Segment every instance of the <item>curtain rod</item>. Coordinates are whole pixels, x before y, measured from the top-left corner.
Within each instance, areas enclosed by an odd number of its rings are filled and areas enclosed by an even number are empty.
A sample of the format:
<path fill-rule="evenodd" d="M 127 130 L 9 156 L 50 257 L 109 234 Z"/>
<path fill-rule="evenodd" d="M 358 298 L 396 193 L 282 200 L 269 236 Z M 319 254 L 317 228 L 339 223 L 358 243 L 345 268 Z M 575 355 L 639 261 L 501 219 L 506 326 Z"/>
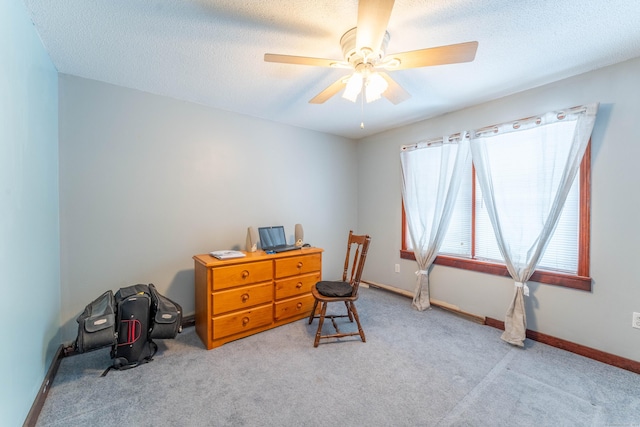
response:
<path fill-rule="evenodd" d="M 514 129 L 519 129 L 524 124 L 528 124 L 533 122 L 537 125 L 542 124 L 542 116 L 551 113 L 555 113 L 558 120 L 563 120 L 569 114 L 576 114 L 584 112 L 588 110 L 588 106 L 580 105 L 553 112 L 549 112 L 544 114 L 513 120 L 480 128 L 473 131 L 475 135 L 488 133 L 490 132 L 497 133 L 500 127 L 508 124 L 512 125 Z"/>
<path fill-rule="evenodd" d="M 519 119 L 484 127 L 472 131 L 476 136 L 482 134 L 491 133 L 497 133 L 500 127 L 506 125 L 511 124 L 515 130 L 519 129 L 522 125 L 533 122 L 537 125 L 542 124 L 542 117 L 548 114 L 555 114 L 558 120 L 563 120 L 570 114 L 578 114 L 591 111 L 596 112 L 600 103 L 585 104 L 549 112 L 543 114 Z M 421 147 L 430 147 L 443 142 L 444 137 L 439 137 L 401 146 L 401 151 L 412 150 Z M 470 132 L 466 131 L 453 134 L 448 137 L 448 141 L 452 142 L 460 139 L 463 134 L 465 138 L 470 138 Z"/>
<path fill-rule="evenodd" d="M 403 145 L 401 148 L 402 151 L 411 150 L 418 148 L 421 146 L 426 147 L 435 146 L 436 144 L 440 144 L 444 142 L 444 137 L 432 138 L 434 139 L 423 140 L 416 143 Z M 448 142 L 453 142 L 460 139 L 463 133 L 459 132 L 446 137 Z M 464 132 L 464 137 L 469 138 L 469 134 L 466 132 Z"/>

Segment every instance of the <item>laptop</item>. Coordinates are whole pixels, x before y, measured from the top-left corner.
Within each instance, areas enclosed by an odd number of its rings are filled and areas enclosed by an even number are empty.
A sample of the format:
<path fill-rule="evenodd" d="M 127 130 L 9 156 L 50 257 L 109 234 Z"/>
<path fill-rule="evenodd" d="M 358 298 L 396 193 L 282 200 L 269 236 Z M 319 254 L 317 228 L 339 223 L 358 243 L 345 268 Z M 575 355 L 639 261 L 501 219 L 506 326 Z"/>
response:
<path fill-rule="evenodd" d="M 273 226 L 269 227 L 259 227 L 258 229 L 261 248 L 266 252 L 273 252 L 277 253 L 299 249 L 299 246 L 291 245 L 286 245 L 286 238 L 284 228 L 283 226 Z"/>

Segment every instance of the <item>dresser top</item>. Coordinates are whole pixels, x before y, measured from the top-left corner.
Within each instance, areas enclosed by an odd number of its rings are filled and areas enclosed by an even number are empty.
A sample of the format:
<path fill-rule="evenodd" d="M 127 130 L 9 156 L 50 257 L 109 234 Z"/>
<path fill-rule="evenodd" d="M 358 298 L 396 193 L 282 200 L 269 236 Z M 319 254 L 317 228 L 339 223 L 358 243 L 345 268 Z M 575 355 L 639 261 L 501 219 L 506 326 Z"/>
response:
<path fill-rule="evenodd" d="M 302 249 L 273 254 L 267 254 L 263 251 L 259 250 L 255 252 L 250 252 L 242 251 L 246 255 L 245 257 L 222 260 L 216 258 L 209 254 L 204 254 L 194 255 L 193 258 L 196 262 L 202 264 L 207 267 L 215 266 L 239 264 L 249 262 L 254 262 L 263 260 L 267 260 L 287 258 L 298 256 L 316 254 L 323 252 L 323 249 L 314 247 L 303 247 Z"/>

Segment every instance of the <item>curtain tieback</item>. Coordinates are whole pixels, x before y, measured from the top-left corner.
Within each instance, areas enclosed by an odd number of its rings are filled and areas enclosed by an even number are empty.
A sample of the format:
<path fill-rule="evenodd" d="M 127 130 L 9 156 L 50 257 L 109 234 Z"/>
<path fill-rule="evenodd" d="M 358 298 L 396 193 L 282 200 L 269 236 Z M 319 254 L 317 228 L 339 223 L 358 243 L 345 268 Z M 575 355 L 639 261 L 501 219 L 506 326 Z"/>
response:
<path fill-rule="evenodd" d="M 428 270 L 417 270 L 415 273 L 416 276 L 424 275 L 428 275 Z"/>
<path fill-rule="evenodd" d="M 515 286 L 518 288 L 523 288 L 523 291 L 524 295 L 528 297 L 529 295 L 529 289 L 526 283 L 520 282 L 515 282 Z"/>

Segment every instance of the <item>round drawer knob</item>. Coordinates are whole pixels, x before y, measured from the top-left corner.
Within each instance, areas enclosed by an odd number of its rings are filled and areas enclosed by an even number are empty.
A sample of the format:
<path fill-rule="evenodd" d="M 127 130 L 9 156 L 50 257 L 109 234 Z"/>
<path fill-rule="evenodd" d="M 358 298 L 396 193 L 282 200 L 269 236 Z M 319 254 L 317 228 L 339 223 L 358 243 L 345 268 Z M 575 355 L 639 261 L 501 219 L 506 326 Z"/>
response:
<path fill-rule="evenodd" d="M 250 320 L 249 317 L 244 317 L 242 320 L 242 325 L 245 326 L 249 323 Z"/>
<path fill-rule="evenodd" d="M 297 267 L 299 269 L 301 269 L 303 267 L 303 263 L 302 262 L 298 262 Z"/>
<path fill-rule="evenodd" d="M 246 302 L 249 298 L 251 296 L 247 293 L 245 293 L 241 295 L 242 302 Z"/>
<path fill-rule="evenodd" d="M 302 288 L 303 285 L 302 282 L 298 282 L 296 286 L 297 290 L 298 289 Z"/>
<path fill-rule="evenodd" d="M 250 274 L 249 271 L 245 270 L 243 271 L 242 271 L 241 275 L 243 279 L 246 279 L 249 275 Z"/>
<path fill-rule="evenodd" d="M 298 302 L 296 306 L 298 310 L 301 309 L 303 304 L 300 302 Z"/>

